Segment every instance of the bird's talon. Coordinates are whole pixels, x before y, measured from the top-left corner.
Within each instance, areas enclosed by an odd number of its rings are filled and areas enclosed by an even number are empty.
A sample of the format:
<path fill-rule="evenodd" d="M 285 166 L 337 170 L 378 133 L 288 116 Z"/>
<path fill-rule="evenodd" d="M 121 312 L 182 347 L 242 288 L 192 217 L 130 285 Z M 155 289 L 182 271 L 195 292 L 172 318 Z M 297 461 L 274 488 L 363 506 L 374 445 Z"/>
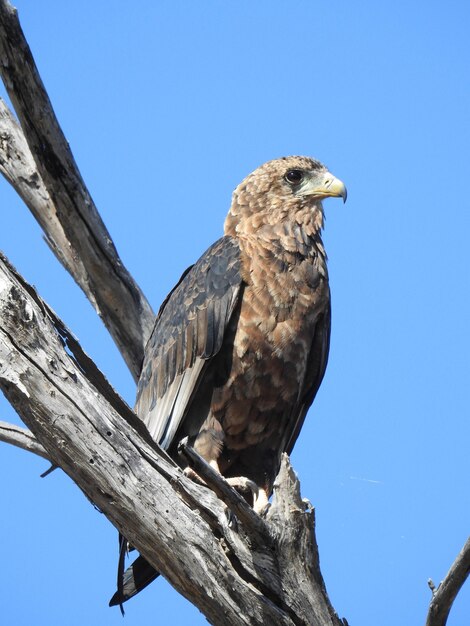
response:
<path fill-rule="evenodd" d="M 235 531 L 237 530 L 237 518 L 236 516 L 231 509 L 227 507 L 226 510 L 226 515 L 228 523 L 229 528 Z"/>
<path fill-rule="evenodd" d="M 188 466 L 183 470 L 183 474 L 198 484 L 203 486 L 207 486 L 205 481 L 191 468 Z"/>
<path fill-rule="evenodd" d="M 225 223 L 224 236 L 187 270 L 162 305 L 145 352 L 135 411 L 147 426 L 151 436 L 173 459 L 179 451 L 191 465 L 191 448 L 218 473 L 247 474 L 255 477 L 258 484 L 245 477 L 228 478 L 229 485 L 238 490 L 257 514 L 263 517 L 269 509 L 269 497 L 277 469 L 276 460 L 281 452 L 292 449 L 307 409 L 312 402 L 322 380 L 328 358 L 330 327 L 330 301 L 325 251 L 321 239 L 324 218 L 321 200 L 327 197 L 347 197 L 346 187 L 318 161 L 296 156 L 270 161 L 247 177 L 234 191 L 232 204 Z M 207 479 L 207 483 L 194 469 L 187 467 L 183 473 L 200 485 L 211 485 L 211 473 L 196 460 L 194 464 Z M 120 572 L 118 603 L 129 598 L 121 595 L 124 583 Z M 285 372 L 279 390 L 277 384 L 280 368 Z M 236 518 L 228 514 L 229 524 L 237 524 Z M 137 584 L 133 595 L 146 585 Z M 178 447 L 176 437 L 185 436 Z M 152 567 L 149 578 L 156 577 Z"/>
<path fill-rule="evenodd" d="M 231 477 L 226 479 L 229 485 L 235 489 L 243 493 L 251 493 L 254 501 L 258 496 L 259 489 L 255 482 L 245 477 L 241 476 L 239 477 Z"/>
<path fill-rule="evenodd" d="M 268 499 L 268 495 L 265 489 L 259 489 L 258 496 L 254 500 L 253 504 L 253 508 L 256 513 L 261 516 L 265 515 L 270 505 Z"/>

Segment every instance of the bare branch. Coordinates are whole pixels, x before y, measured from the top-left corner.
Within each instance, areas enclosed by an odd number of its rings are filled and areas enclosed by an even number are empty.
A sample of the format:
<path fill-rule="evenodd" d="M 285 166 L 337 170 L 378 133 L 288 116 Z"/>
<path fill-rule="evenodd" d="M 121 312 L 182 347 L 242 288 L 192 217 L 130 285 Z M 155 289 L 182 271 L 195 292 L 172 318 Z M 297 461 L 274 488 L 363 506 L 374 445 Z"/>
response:
<path fill-rule="evenodd" d="M 188 446 L 188 437 L 178 445 L 178 451 L 186 457 L 191 466 L 197 473 L 237 516 L 243 522 L 258 533 L 259 537 L 266 538 L 267 534 L 266 526 L 258 514 L 250 507 L 242 496 L 230 486 L 227 480 L 213 469 L 194 449 Z"/>
<path fill-rule="evenodd" d="M 28 181 L 36 179 L 35 171 L 29 171 L 25 182 L 19 181 L 14 167 L 19 166 L 25 153 L 24 142 L 18 138 L 17 128 L 10 136 L 11 146 L 9 158 L 2 157 L 2 161 L 14 160 L 2 166 L 3 172 L 27 203 L 50 239 L 57 255 L 87 295 L 111 334 L 136 380 L 140 372 L 144 348 L 153 324 L 154 314 L 144 295 L 122 263 L 109 234 L 82 179 L 70 149 L 59 125 L 19 23 L 16 11 L 7 0 L 0 0 L 0 72 L 14 106 L 39 174 L 36 182 L 41 191 L 47 190 L 41 201 L 33 202 L 26 191 Z M 63 231 L 63 235 L 57 232 L 57 220 Z"/>
<path fill-rule="evenodd" d="M 470 573 L 470 536 L 452 565 L 445 578 L 436 589 L 432 580 L 428 582 L 433 594 L 428 613 L 426 622 L 426 626 L 445 626 L 453 603 L 459 591 Z"/>
<path fill-rule="evenodd" d="M 331 608 L 317 567 L 318 563 L 311 506 L 301 499 L 287 457 L 283 461 L 283 471 L 289 484 L 284 490 L 282 474 L 277 483 L 277 496 L 266 521 L 256 531 L 227 509 L 211 490 L 188 479 L 169 457 L 154 443 L 142 423 L 116 393 L 82 350 L 73 336 L 30 286 L 0 256 L 0 388 L 44 447 L 53 463 L 60 466 L 143 556 L 214 623 L 231 625 L 340 626 L 341 622 Z M 294 561 L 292 551 L 300 547 L 306 548 Z M 300 571 L 293 573 L 292 567 L 301 567 Z M 293 479 L 297 489 L 291 489 Z"/>
<path fill-rule="evenodd" d="M 45 233 L 45 240 L 57 258 L 75 279 L 78 284 L 86 287 L 86 280 L 87 272 L 81 260 L 73 250 L 63 230 L 50 197 L 39 174 L 23 133 L 16 120 L 4 101 L 0 97 L 0 172 L 13 187 L 25 203 L 42 228 Z"/>
<path fill-rule="evenodd" d="M 28 430 L 12 424 L 0 420 L 0 441 L 11 444 L 24 450 L 32 452 L 49 461 L 49 458 L 44 448 L 37 440 L 32 433 Z"/>
<path fill-rule="evenodd" d="M 230 487 L 208 467 L 204 471 L 215 492 L 188 479 L 177 466 L 153 441 L 142 423 L 116 393 L 63 324 L 13 268 L 0 255 L 0 387 L 32 432 L 52 463 L 61 467 L 141 554 L 213 622 L 230 625 L 342 626 L 329 601 L 320 571 L 314 531 L 314 513 L 310 503 L 300 498 L 300 487 L 286 455 L 282 460 L 281 471 L 276 481 L 274 502 L 264 519 L 260 519 Z M 147 301 L 125 268 L 85 186 L 54 113 L 18 21 L 16 10 L 5 0 L 0 0 L 0 71 L 22 127 L 22 131 L 5 105 L 0 103 L 0 171 L 19 193 L 43 228 L 50 246 L 87 295 L 118 345 L 135 379 L 139 376 L 145 344 L 155 319 Z"/>

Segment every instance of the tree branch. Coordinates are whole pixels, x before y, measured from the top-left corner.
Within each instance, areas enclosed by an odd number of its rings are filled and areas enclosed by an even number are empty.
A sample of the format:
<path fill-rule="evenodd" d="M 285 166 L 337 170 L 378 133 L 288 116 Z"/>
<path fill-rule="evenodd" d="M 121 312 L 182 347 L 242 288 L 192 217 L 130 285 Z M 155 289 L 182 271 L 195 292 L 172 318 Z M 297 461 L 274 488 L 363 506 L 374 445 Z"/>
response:
<path fill-rule="evenodd" d="M 21 128 L 4 101 L 0 97 L 0 172 L 12 186 L 25 203 L 45 233 L 45 241 L 60 262 L 74 278 L 85 292 L 87 271 L 81 259 L 73 249 L 65 234 L 51 199 L 37 170 L 36 165 Z M 95 307 L 91 293 L 87 295 Z"/>
<path fill-rule="evenodd" d="M 0 441 L 11 444 L 24 450 L 32 452 L 47 460 L 49 460 L 47 453 L 42 445 L 37 440 L 32 433 L 28 430 L 12 424 L 0 420 Z"/>
<path fill-rule="evenodd" d="M 432 581 L 429 581 L 429 585 L 433 591 L 433 595 L 429 609 L 426 622 L 426 626 L 445 626 L 453 603 L 470 572 L 470 536 L 464 546 L 456 558 L 445 578 L 441 583 L 436 590 Z"/>
<path fill-rule="evenodd" d="M 212 623 L 232 625 L 341 626 L 328 600 L 319 570 L 311 506 L 300 498 L 298 486 L 286 456 L 276 484 L 276 499 L 264 523 L 255 529 L 227 509 L 211 490 L 190 480 L 153 441 L 142 423 L 112 388 L 63 324 L 4 258 L 0 259 L 0 388 L 44 447 L 51 461 L 60 466 L 131 543 L 181 593 L 198 607 Z"/>
<path fill-rule="evenodd" d="M 110 236 L 83 181 L 70 149 L 57 120 L 18 20 L 17 13 L 7 0 L 0 0 L 0 69 L 2 77 L 21 124 L 29 149 L 37 168 L 36 172 L 18 128 L 2 107 L 2 128 L 0 136 L 3 152 L 0 158 L 2 172 L 22 197 L 45 231 L 55 253 L 83 290 L 104 322 L 123 356 L 135 379 L 139 377 L 144 348 L 153 325 L 154 315 L 147 300 L 121 261 Z M 32 200 L 36 186 L 39 198 Z M 27 175 L 21 181 L 22 171 Z"/>

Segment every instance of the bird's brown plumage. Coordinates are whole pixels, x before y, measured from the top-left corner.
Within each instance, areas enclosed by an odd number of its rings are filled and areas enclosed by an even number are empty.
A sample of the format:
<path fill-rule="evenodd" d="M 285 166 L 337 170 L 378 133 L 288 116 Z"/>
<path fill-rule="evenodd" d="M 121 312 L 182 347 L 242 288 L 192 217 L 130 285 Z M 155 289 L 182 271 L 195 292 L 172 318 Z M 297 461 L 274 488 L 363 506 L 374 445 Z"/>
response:
<path fill-rule="evenodd" d="M 291 451 L 324 374 L 328 356 L 330 329 L 330 296 L 325 253 L 321 238 L 323 223 L 322 197 L 347 195 L 344 186 L 317 161 L 304 157 L 288 157 L 266 163 L 247 177 L 234 191 L 231 207 L 225 222 L 225 234 L 187 271 L 162 305 L 147 347 L 137 394 L 136 412 L 146 423 L 152 436 L 178 461 L 177 445 L 186 435 L 197 451 L 226 477 L 246 477 L 255 483 L 264 495 L 262 506 L 270 495 L 283 451 Z"/>

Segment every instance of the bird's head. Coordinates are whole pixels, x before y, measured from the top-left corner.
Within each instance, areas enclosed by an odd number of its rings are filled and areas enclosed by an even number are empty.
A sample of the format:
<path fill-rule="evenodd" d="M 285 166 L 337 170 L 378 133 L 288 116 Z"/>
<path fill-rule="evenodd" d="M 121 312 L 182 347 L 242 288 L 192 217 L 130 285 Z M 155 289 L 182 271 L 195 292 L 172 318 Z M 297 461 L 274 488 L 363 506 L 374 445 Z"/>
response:
<path fill-rule="evenodd" d="M 328 171 L 320 162 L 308 157 L 290 156 L 267 162 L 246 177 L 234 191 L 230 210 L 225 223 L 225 234 L 243 231 L 247 225 L 253 231 L 260 225 L 277 223 L 286 219 L 296 219 L 302 214 L 302 222 L 308 215 L 322 223 L 323 214 L 321 200 L 327 197 L 342 197 L 345 203 L 347 196 L 346 186 Z"/>

